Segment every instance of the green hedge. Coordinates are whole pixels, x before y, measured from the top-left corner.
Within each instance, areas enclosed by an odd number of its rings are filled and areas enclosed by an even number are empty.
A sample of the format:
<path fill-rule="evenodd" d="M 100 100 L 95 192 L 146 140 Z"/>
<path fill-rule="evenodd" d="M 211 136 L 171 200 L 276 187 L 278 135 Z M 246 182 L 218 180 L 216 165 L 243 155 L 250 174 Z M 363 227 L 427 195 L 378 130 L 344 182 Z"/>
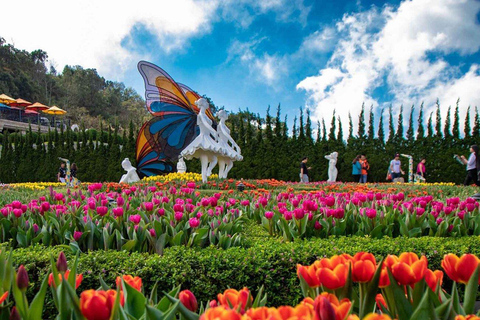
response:
<path fill-rule="evenodd" d="M 79 269 L 85 276 L 80 290 L 99 287 L 98 275 L 102 276 L 108 284 L 113 284 L 117 274 L 132 274 L 142 277 L 147 292 L 151 289 L 155 282 L 159 280 L 160 288 L 167 290 L 178 284 L 193 291 L 200 301 L 206 301 L 215 298 L 217 293 L 223 292 L 227 287 L 240 288 L 247 285 L 254 293 L 264 284 L 270 305 L 294 304 L 302 297 L 296 274 L 296 263 L 309 264 L 319 258 L 345 252 L 351 254 L 361 251 L 373 252 L 378 258 L 391 254 L 399 254 L 405 250 L 427 255 L 431 269 L 439 269 L 442 258 L 447 253 L 463 254 L 467 252 L 480 255 L 480 237 L 471 237 L 461 238 L 385 238 L 380 240 L 363 237 L 348 237 L 308 240 L 289 243 L 284 243 L 274 239 L 263 239 L 249 248 L 234 248 L 223 250 L 212 247 L 204 249 L 192 249 L 181 247 L 167 248 L 163 256 L 113 251 L 98 251 L 81 254 L 79 262 Z M 17 266 L 23 263 L 29 272 L 33 292 L 37 290 L 42 277 L 49 271 L 49 260 L 51 255 L 56 256 L 63 248 L 35 246 L 23 249 L 17 249 L 13 251 L 14 262 Z M 69 261 L 73 261 L 73 256 L 66 251 Z"/>

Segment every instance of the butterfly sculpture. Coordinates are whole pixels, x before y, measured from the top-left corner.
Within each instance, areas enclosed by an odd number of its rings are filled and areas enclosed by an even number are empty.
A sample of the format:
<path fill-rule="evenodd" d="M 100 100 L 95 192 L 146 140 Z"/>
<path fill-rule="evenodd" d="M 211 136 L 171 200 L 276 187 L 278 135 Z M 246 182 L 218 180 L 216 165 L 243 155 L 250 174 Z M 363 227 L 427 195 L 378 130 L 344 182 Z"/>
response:
<path fill-rule="evenodd" d="M 185 85 L 176 82 L 161 68 L 148 62 L 140 61 L 138 65 L 138 69 L 144 80 L 146 90 L 145 94 L 147 111 L 151 113 L 154 117 L 143 125 L 138 135 L 136 146 L 136 156 L 137 168 L 140 178 L 174 171 L 174 163 L 178 158 L 182 150 L 191 143 L 199 133 L 196 121 L 199 110 L 195 103 L 201 97 L 194 91 Z M 209 108 L 205 114 L 215 123 L 212 112 Z"/>

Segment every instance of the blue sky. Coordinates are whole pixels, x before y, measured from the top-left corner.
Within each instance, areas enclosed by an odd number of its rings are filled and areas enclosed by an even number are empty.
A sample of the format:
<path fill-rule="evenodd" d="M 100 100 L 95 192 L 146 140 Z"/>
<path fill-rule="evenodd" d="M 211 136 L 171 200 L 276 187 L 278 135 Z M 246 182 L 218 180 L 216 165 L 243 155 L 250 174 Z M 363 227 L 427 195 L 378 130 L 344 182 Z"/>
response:
<path fill-rule="evenodd" d="M 56 17 L 32 28 L 26 24 L 18 24 L 13 16 L 0 20 L 1 36 L 18 47 L 30 50 L 41 48 L 48 52 L 51 63 L 61 70 L 65 64 L 96 68 L 105 78 L 122 81 L 144 95 L 142 78 L 136 69 L 138 60 L 150 61 L 165 69 L 174 79 L 213 99 L 216 104 L 230 110 L 246 109 L 264 115 L 269 104 L 274 114 L 277 105 L 281 102 L 283 115 L 288 114 L 290 125 L 300 106 L 309 107 L 314 121 L 324 117 L 329 124 L 334 109 L 344 122 L 351 112 L 355 123 L 362 104 L 373 107 L 376 114 L 391 103 L 396 111 L 402 103 L 408 112 L 412 104 L 425 103 L 427 113 L 432 111 L 436 98 L 440 99 L 443 114 L 460 97 L 460 111 L 464 114 L 468 105 L 480 105 L 480 0 L 422 0 L 400 1 L 344 0 L 330 1 L 294 0 L 240 0 L 116 1 L 114 6 L 108 1 L 87 0 L 74 4 L 51 0 L 50 7 L 34 2 L 25 16 L 26 21 L 42 14 Z M 21 11 L 21 1 L 4 4 L 9 12 Z"/>

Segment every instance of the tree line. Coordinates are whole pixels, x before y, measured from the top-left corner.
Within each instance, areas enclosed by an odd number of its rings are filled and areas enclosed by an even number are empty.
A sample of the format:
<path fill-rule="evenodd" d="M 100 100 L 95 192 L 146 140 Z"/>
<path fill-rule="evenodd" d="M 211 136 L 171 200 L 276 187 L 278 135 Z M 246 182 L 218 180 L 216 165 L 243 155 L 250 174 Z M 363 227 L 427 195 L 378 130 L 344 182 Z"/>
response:
<path fill-rule="evenodd" d="M 358 116 L 358 127 L 354 130 L 352 116 L 349 117 L 349 129 L 344 131 L 339 117 L 333 114 L 328 131 L 324 119 L 318 122 L 315 136 L 309 110 L 300 109 L 299 118 L 295 118 L 291 130 L 287 126 L 287 116 L 282 119 L 280 104 L 273 117 L 268 107 L 265 119 L 246 110 L 232 113 L 227 121 L 232 136 L 242 149 L 243 161 L 235 163 L 229 176 L 235 178 L 257 179 L 270 178 L 292 181 L 299 181 L 300 160 L 307 155 L 311 168 L 309 174 L 311 181 L 325 181 L 328 176 L 328 161 L 323 157 L 335 150 L 339 153 L 338 164 L 338 181 L 352 181 L 351 169 L 353 160 L 357 154 L 365 154 L 370 164 L 369 182 L 385 182 L 389 162 L 397 152 L 413 155 L 416 165 L 422 157 L 426 157 L 427 178 L 428 182 L 448 182 L 463 183 L 465 168 L 452 158 L 454 154 L 468 154 L 469 147 L 480 139 L 480 120 L 477 108 L 468 108 L 465 119 L 460 119 L 458 103 L 453 110 L 449 108 L 446 118 L 442 123 L 439 101 L 435 112 L 430 115 L 424 124 L 424 106 L 420 106 L 417 115 L 413 106 L 408 113 L 408 125 L 404 128 L 404 111 L 403 106 L 395 119 L 391 107 L 383 111 L 377 120 L 371 107 L 368 111 L 363 105 Z M 55 181 L 60 162 L 57 157 L 67 158 L 79 166 L 79 179 L 83 181 L 118 181 L 122 174 L 121 162 L 126 156 L 135 164 L 135 146 L 138 129 L 131 121 L 128 128 L 120 136 L 117 125 L 114 129 L 87 130 L 83 126 L 79 132 L 55 130 L 42 134 L 29 130 L 25 135 L 5 132 L 1 137 L 2 144 L 0 174 L 0 181 L 4 183 L 38 181 Z M 189 171 L 200 172 L 199 160 L 186 161 Z M 403 157 L 403 169 L 407 171 L 408 161 Z M 464 122 L 462 133 L 460 121 Z M 388 134 L 383 130 L 388 126 Z"/>

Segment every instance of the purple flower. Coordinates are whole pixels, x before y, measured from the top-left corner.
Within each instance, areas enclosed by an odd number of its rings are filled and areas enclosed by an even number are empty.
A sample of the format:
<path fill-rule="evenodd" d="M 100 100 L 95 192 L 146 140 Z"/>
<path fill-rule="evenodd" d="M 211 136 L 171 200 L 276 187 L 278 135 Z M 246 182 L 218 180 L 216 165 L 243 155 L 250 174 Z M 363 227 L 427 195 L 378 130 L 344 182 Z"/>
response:
<path fill-rule="evenodd" d="M 266 211 L 265 213 L 265 217 L 270 220 L 271 219 L 273 218 L 274 214 L 272 211 Z"/>
<path fill-rule="evenodd" d="M 175 220 L 178 221 L 182 220 L 183 216 L 183 212 L 175 212 L 174 217 Z"/>
<path fill-rule="evenodd" d="M 155 238 L 156 236 L 156 234 L 155 229 L 149 229 L 149 232 L 151 236 Z"/>
<path fill-rule="evenodd" d="M 105 206 L 100 206 L 96 208 L 96 211 L 98 215 L 103 216 L 107 214 L 108 210 L 109 209 Z"/>

